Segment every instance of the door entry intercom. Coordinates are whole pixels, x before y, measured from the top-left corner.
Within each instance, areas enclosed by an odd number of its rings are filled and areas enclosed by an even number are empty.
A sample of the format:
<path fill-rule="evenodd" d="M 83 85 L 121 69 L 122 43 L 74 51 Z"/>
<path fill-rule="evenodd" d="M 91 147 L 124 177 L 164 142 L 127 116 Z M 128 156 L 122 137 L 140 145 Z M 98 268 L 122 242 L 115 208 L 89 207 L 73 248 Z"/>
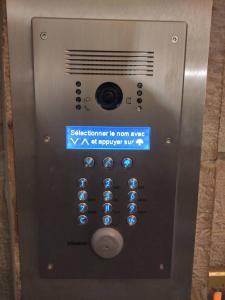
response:
<path fill-rule="evenodd" d="M 150 22 L 90 20 L 34 19 L 33 26 L 36 123 L 38 132 L 37 147 L 40 217 L 40 270 L 43 277 L 80 278 L 90 277 L 129 278 L 168 278 L 171 270 L 171 262 L 179 134 L 181 111 L 186 31 L 186 24 L 181 22 Z M 54 270 L 48 270 L 49 261 L 54 265 Z M 46 31 L 47 39 L 43 39 L 42 33 Z M 172 40 L 179 36 L 179 43 Z"/>
<path fill-rule="evenodd" d="M 204 88 L 206 71 L 210 13 L 210 0 L 201 13 L 203 17 L 194 21 L 200 25 L 207 19 L 207 23 L 201 33 L 201 40 L 196 51 L 202 55 L 199 66 L 193 50 L 194 40 L 199 34 L 194 32 L 189 20 L 193 18 L 192 11 L 185 7 L 187 17 L 163 17 L 168 12 L 160 1 L 153 6 L 163 13 L 151 17 L 135 18 L 132 13 L 129 18 L 116 18 L 113 13 L 103 18 L 89 12 L 88 17 L 83 15 L 86 5 L 74 1 L 71 7 L 77 7 L 80 15 L 41 13 L 43 2 L 37 12 L 29 13 L 29 52 L 30 60 L 25 67 L 31 66 L 32 74 L 29 84 L 34 87 L 32 97 L 25 101 L 20 96 L 20 103 L 26 102 L 26 108 L 33 118 L 23 119 L 22 124 L 31 125 L 28 134 L 33 140 L 26 150 L 32 161 L 25 183 L 19 183 L 18 201 L 21 235 L 22 273 L 24 293 L 23 299 L 104 299 L 107 294 L 108 299 L 141 299 L 178 300 L 189 299 L 196 205 L 199 151 L 200 142 L 195 123 L 199 126 L 200 103 L 204 98 Z M 16 2 L 12 0 L 8 3 L 12 61 L 11 72 L 17 59 L 13 48 L 14 22 L 10 26 L 12 7 Z M 132 12 L 140 5 L 142 13 L 147 9 L 145 1 L 131 1 Z M 17 122 L 14 136 L 19 144 L 22 132 Z M 35 260 L 30 264 L 29 246 L 32 242 Z M 18 175 L 22 170 L 21 157 L 18 153 Z M 20 200 L 20 192 L 27 190 L 29 184 L 27 196 Z M 12 84 L 16 93 L 20 82 L 15 83 L 12 75 Z M 15 119 L 19 107 L 15 92 Z M 104 6 L 103 1 L 95 1 L 98 7 Z M 204 1 L 190 1 L 194 7 L 197 2 L 201 5 Z M 32 196 L 31 204 L 27 203 L 30 191 Z M 178 1 L 169 1 L 174 8 Z M 26 240 L 26 229 L 30 238 Z M 149 0 L 149 8 L 154 4 Z"/>

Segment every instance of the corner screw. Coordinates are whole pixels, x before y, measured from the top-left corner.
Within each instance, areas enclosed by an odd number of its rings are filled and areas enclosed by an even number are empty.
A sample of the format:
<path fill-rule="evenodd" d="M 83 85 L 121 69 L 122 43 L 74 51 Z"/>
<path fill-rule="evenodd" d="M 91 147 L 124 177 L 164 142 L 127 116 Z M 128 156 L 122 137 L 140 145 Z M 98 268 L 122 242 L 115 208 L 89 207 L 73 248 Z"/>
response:
<path fill-rule="evenodd" d="M 172 43 L 176 44 L 177 43 L 179 39 L 178 36 L 174 35 L 173 37 L 172 35 Z"/>
<path fill-rule="evenodd" d="M 50 271 L 52 271 L 54 267 L 53 264 L 48 264 L 47 269 Z"/>
<path fill-rule="evenodd" d="M 42 32 L 40 33 L 40 37 L 42 40 L 46 40 L 48 37 L 46 32 Z"/>
<path fill-rule="evenodd" d="M 47 143 L 49 143 L 51 139 L 50 136 L 45 136 L 44 138 L 44 142 Z"/>
<path fill-rule="evenodd" d="M 166 144 L 171 144 L 172 143 L 172 139 L 171 138 L 167 138 L 166 140 Z"/>

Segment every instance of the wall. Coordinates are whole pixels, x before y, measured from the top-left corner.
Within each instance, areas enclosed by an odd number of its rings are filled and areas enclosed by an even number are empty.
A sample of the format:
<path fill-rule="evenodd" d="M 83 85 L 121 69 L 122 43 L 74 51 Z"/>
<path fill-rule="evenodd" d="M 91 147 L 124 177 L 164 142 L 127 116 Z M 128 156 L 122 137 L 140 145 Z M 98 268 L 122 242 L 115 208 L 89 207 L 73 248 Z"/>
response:
<path fill-rule="evenodd" d="M 3 143 L 3 119 L 2 108 L 3 101 L 0 101 L 0 300 L 11 300 L 13 294 L 11 262 L 11 257 L 10 253 L 11 249 L 10 244 L 10 237 L 7 207 L 6 202 L 4 196 L 4 190 L 5 168 L 4 152 Z M 1 45 L 0 52 L 0 57 L 2 62 L 3 56 L 3 51 L 1 51 L 3 46 L 3 41 L 2 36 L 3 32 L 3 28 L 5 28 L 5 19 L 3 19 L 3 2 L 0 0 L 0 47 Z M 0 100 L 4 99 L 3 98 L 3 88 L 2 90 L 3 82 L 3 71 L 2 69 L 0 75 L 1 85 L 1 89 Z"/>
<path fill-rule="evenodd" d="M 195 255 L 193 275 L 193 300 L 207 299 L 207 291 L 208 273 L 209 269 L 225 269 L 225 0 L 214 0 L 212 22 L 209 61 L 207 90 L 207 94 L 204 113 L 203 135 L 201 165 L 198 212 L 196 232 L 196 240 Z"/>
<path fill-rule="evenodd" d="M 225 75 L 225 0 L 214 0 L 210 52 L 206 103 L 205 107 L 204 116 L 202 156 L 199 192 L 198 219 L 196 230 L 196 243 L 193 276 L 193 287 L 192 300 L 203 300 L 207 299 L 207 290 L 208 272 L 209 268 L 222 267 L 225 269 Z M 9 237 L 9 228 L 5 197 L 3 197 L 3 186 L 4 176 L 3 159 L 4 155 L 2 143 L 2 117 L 0 120 L 0 224 L 0 300 L 13 300 L 12 291 L 11 258 L 9 254 L 10 250 Z M 7 150 L 13 160 L 13 154 L 10 152 L 13 145 L 10 136 L 12 133 L 10 105 L 10 92 L 8 72 L 7 52 L 5 19 L 1 18 L 1 29 L 4 25 L 4 51 L 0 52 L 4 54 L 3 76 L 4 74 L 5 100 L 4 113 L 7 136 L 5 147 L 11 145 Z M 13 236 L 13 245 L 15 244 L 15 240 Z M 0 6 L 3 2 L 0 0 Z"/>

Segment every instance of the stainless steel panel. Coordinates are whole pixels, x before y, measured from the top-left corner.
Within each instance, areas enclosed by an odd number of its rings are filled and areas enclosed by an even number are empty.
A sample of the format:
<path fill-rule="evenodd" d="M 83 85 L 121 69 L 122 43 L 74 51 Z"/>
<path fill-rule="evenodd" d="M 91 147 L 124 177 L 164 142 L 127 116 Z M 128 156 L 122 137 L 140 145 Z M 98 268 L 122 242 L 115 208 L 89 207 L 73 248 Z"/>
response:
<path fill-rule="evenodd" d="M 33 22 L 33 37 L 35 92 L 35 109 L 37 133 L 38 201 L 40 208 L 40 256 L 42 276 L 52 278 L 90 278 L 169 278 L 171 273 L 171 261 L 178 153 L 183 83 L 186 36 L 186 24 L 181 22 L 158 22 L 55 19 L 35 18 Z M 151 126 L 152 138 L 150 151 L 96 150 L 65 151 L 65 126 L 85 126 Z M 89 247 L 91 236 L 102 224 L 101 204 L 102 200 L 102 181 L 105 176 L 110 176 L 115 183 L 113 207 L 117 211 L 112 213 L 113 225 L 120 230 L 125 240 L 125 246 L 120 256 L 107 262 L 97 257 Z M 114 82 L 122 89 L 123 100 L 120 106 L 113 110 L 104 110 L 97 103 L 95 97 L 96 89 L 104 82 Z M 85 176 L 88 180 L 88 193 L 93 203 L 88 202 L 92 214 L 88 214 L 89 223 L 81 228 L 77 223 L 77 205 L 76 192 L 78 179 Z M 139 196 L 141 201 L 136 201 L 139 209 L 137 214 L 138 224 L 131 229 L 125 222 L 127 215 L 127 182 L 130 177 L 137 177 L 140 183 Z M 95 157 L 96 165 L 93 169 L 83 170 L 82 161 L 85 155 Z M 113 156 L 115 168 L 109 172 L 102 167 L 102 160 L 108 156 Z M 134 165 L 130 171 L 121 168 L 121 161 L 124 156 L 133 157 Z M 81 99 L 79 110 L 76 109 L 76 81 L 80 82 Z M 142 83 L 142 104 L 137 103 L 138 82 Z M 51 143 L 45 143 L 43 136 L 51 136 Z M 54 270 L 48 271 L 49 262 L 54 263 Z M 172 143 L 166 143 L 169 137 Z M 139 112 L 137 106 L 143 108 Z M 147 58 L 148 64 L 143 64 Z"/>
<path fill-rule="evenodd" d="M 117 298 L 123 300 L 130 298 L 151 299 L 190 299 L 189 295 L 191 283 L 192 260 L 197 199 L 201 133 L 202 109 L 204 103 L 210 26 L 212 0 L 200 0 L 182 1 L 176 0 L 166 1 L 160 0 L 120 1 L 116 0 L 112 1 L 61 1 L 7 0 L 10 54 L 15 138 L 17 180 L 17 194 L 22 256 L 22 273 L 23 299 L 70 299 L 74 297 L 87 300 L 92 299 L 96 294 L 97 299 L 113 299 Z M 172 21 L 182 21 L 187 23 L 188 28 L 183 95 L 183 113 L 181 123 L 180 148 L 177 191 L 174 244 L 173 254 L 172 279 L 163 281 L 159 280 L 63 280 L 44 280 L 39 278 L 37 244 L 37 229 L 35 188 L 36 178 L 34 164 L 35 145 L 34 140 L 34 100 L 31 31 L 31 20 L 34 17 L 81 18 L 104 19 L 118 19 Z"/>

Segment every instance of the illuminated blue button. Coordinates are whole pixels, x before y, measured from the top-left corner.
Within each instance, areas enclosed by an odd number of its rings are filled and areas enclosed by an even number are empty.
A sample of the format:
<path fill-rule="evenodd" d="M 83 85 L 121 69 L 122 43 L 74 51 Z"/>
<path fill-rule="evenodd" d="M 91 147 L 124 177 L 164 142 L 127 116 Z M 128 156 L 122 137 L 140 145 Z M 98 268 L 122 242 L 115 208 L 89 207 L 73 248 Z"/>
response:
<path fill-rule="evenodd" d="M 83 161 L 84 165 L 84 167 L 88 168 L 92 168 L 94 166 L 94 162 L 95 163 L 93 158 L 91 157 L 85 157 Z"/>
<path fill-rule="evenodd" d="M 107 216 L 103 216 L 103 223 L 106 227 L 107 226 L 111 225 L 112 221 L 112 217 L 109 215 L 105 215 Z"/>
<path fill-rule="evenodd" d="M 113 166 L 113 159 L 110 157 L 106 157 L 105 159 L 104 157 L 103 164 L 104 168 L 112 168 Z"/>
<path fill-rule="evenodd" d="M 81 215 L 78 217 L 78 221 L 80 225 L 84 225 L 88 223 L 88 219 L 86 215 Z"/>
<path fill-rule="evenodd" d="M 133 214 L 136 213 L 137 209 L 137 205 L 134 203 L 130 203 L 128 206 L 128 208 L 129 214 Z"/>
<path fill-rule="evenodd" d="M 85 203 L 81 203 L 78 205 L 79 211 L 81 214 L 86 213 L 88 209 L 88 205 Z"/>
<path fill-rule="evenodd" d="M 128 180 L 128 184 L 131 190 L 132 189 L 136 189 L 138 186 L 138 182 L 136 178 L 132 178 Z"/>
<path fill-rule="evenodd" d="M 80 201 L 84 201 L 87 200 L 88 196 L 88 193 L 86 191 L 82 190 L 78 192 L 78 198 Z"/>
<path fill-rule="evenodd" d="M 81 188 L 85 188 L 86 187 L 88 182 L 86 178 L 80 178 L 79 181 L 79 187 Z"/>
<path fill-rule="evenodd" d="M 111 212 L 112 210 L 112 205 L 109 203 L 105 203 L 103 206 L 104 213 L 106 213 L 106 214 Z"/>
<path fill-rule="evenodd" d="M 103 184 L 105 189 L 110 189 L 112 187 L 113 183 L 112 179 L 108 178 L 106 178 L 105 180 L 104 178 Z"/>
<path fill-rule="evenodd" d="M 104 201 L 111 201 L 113 197 L 113 195 L 111 191 L 106 191 L 103 193 L 103 197 Z"/>
<path fill-rule="evenodd" d="M 133 164 L 133 160 L 131 158 L 127 157 L 125 158 L 123 158 L 122 161 L 122 166 L 126 169 L 131 168 Z"/>
<path fill-rule="evenodd" d="M 131 191 L 128 193 L 129 201 L 133 202 L 131 201 L 136 201 L 138 197 L 138 195 L 136 191 Z"/>
<path fill-rule="evenodd" d="M 136 216 L 132 215 L 131 215 L 127 217 L 127 222 L 129 226 L 133 226 L 137 223 L 137 219 Z"/>

